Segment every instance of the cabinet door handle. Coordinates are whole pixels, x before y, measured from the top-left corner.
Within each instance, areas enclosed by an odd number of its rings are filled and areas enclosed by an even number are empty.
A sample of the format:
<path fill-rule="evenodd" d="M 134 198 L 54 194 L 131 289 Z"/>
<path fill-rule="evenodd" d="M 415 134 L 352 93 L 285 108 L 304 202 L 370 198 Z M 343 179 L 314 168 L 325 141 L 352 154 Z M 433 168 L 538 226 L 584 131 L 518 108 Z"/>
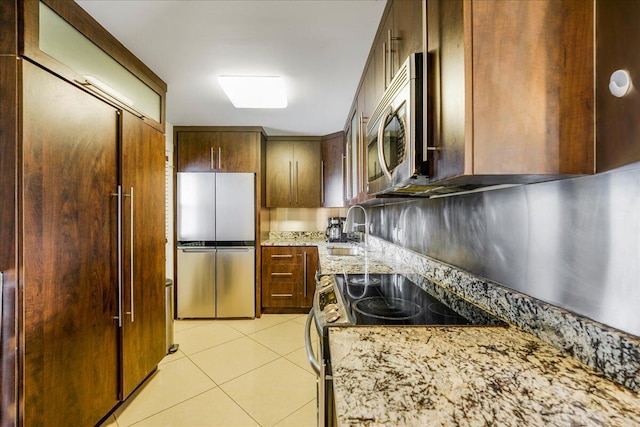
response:
<path fill-rule="evenodd" d="M 365 161 L 366 151 L 363 147 L 366 147 L 365 138 L 364 132 L 366 128 L 365 123 L 368 118 L 369 117 L 365 117 L 363 112 L 360 112 L 360 117 L 358 123 L 358 146 L 363 148 L 360 153 L 358 153 L 358 167 L 361 173 L 358 182 L 359 186 L 358 190 L 361 194 L 365 192 L 365 184 L 368 179 L 368 175 L 365 169 Z"/>
<path fill-rule="evenodd" d="M 273 254 L 272 253 L 271 258 L 292 258 L 292 254 Z"/>
<path fill-rule="evenodd" d="M 221 155 L 221 147 L 218 147 L 218 169 L 221 170 L 222 170 Z"/>
<path fill-rule="evenodd" d="M 324 161 L 321 161 L 321 204 L 324 205 L 325 201 L 325 195 L 324 184 L 325 186 L 324 179 L 324 171 L 325 165 Z"/>
<path fill-rule="evenodd" d="M 382 66 L 383 70 L 383 83 L 385 90 L 387 87 L 387 66 L 388 68 L 387 61 L 387 44 L 385 41 L 382 45 L 383 55 L 383 62 Z"/>
<path fill-rule="evenodd" d="M 117 315 L 113 318 L 118 320 L 118 327 L 122 327 L 122 266 L 123 262 L 122 257 L 122 202 L 123 194 L 121 185 L 118 185 L 117 189 L 117 193 L 112 193 L 112 196 L 117 196 L 117 278 L 118 284 L 117 288 L 118 298 L 118 304 Z"/>
<path fill-rule="evenodd" d="M 293 273 L 291 272 L 273 272 L 272 271 L 271 276 L 292 276 Z"/>
<path fill-rule="evenodd" d="M 307 270 L 307 253 L 306 251 L 304 252 L 303 263 L 304 285 L 304 297 L 306 300 L 307 296 Z"/>
<path fill-rule="evenodd" d="M 214 148 L 212 147 L 210 147 L 210 168 L 211 170 L 215 170 L 214 161 Z"/>
<path fill-rule="evenodd" d="M 292 163 L 293 162 L 289 161 L 289 204 L 292 204 L 292 172 L 293 174 L 292 167 Z"/>
<path fill-rule="evenodd" d="M 134 321 L 134 253 L 135 255 L 134 246 L 134 187 L 130 187 L 130 195 L 129 193 L 130 201 L 130 313 L 130 322 L 133 323 Z"/>
<path fill-rule="evenodd" d="M 296 201 L 296 204 L 299 204 L 299 176 L 298 161 L 296 161 L 295 164 L 295 181 L 296 193 L 295 197 Z"/>
<path fill-rule="evenodd" d="M 387 35 L 388 56 L 388 68 L 389 66 L 388 82 L 390 83 L 394 76 L 393 71 L 393 41 L 399 40 L 399 38 L 397 37 L 393 37 L 393 30 L 389 28 Z"/>
<path fill-rule="evenodd" d="M 286 294 L 271 294 L 271 297 L 274 298 L 290 298 L 294 295 L 289 293 L 288 293 Z"/>

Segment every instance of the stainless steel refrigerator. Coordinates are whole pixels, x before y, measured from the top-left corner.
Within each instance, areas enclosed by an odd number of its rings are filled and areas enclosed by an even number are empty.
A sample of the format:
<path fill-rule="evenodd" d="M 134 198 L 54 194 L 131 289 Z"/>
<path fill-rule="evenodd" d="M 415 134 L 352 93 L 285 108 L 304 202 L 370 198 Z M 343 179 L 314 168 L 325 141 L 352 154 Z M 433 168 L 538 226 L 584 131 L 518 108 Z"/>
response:
<path fill-rule="evenodd" d="M 250 173 L 198 173 L 182 172 L 177 174 L 177 270 L 176 274 L 177 318 L 210 318 L 255 317 L 255 175 Z"/>

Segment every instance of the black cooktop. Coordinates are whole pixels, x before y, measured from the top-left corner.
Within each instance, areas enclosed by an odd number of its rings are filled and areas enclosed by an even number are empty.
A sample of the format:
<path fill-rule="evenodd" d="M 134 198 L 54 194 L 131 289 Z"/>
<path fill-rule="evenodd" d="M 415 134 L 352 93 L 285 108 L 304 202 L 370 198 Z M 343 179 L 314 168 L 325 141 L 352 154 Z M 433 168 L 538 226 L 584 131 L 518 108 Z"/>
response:
<path fill-rule="evenodd" d="M 362 325 L 481 325 L 506 326 L 507 324 L 484 310 L 437 285 L 424 279 L 419 279 L 423 287 L 402 274 L 376 274 L 360 275 L 336 275 L 337 286 L 345 304 L 345 310 L 350 318 L 351 324 Z"/>

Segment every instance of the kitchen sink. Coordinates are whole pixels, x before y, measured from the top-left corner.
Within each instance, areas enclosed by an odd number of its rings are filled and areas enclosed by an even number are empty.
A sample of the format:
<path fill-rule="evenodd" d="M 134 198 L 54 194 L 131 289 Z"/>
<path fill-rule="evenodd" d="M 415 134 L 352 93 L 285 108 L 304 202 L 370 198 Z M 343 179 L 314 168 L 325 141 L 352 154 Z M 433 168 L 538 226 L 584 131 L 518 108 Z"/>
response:
<path fill-rule="evenodd" d="M 328 255 L 341 256 L 361 256 L 365 254 L 363 248 L 354 246 L 349 247 L 341 246 L 328 246 L 327 249 Z"/>

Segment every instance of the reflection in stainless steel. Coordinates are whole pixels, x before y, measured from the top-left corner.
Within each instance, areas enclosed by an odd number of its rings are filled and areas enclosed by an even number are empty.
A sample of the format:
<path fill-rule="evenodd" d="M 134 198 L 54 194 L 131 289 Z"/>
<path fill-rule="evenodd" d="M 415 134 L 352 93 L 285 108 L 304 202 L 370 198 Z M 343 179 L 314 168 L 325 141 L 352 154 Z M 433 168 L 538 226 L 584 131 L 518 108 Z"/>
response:
<path fill-rule="evenodd" d="M 418 200 L 370 208 L 371 234 L 412 250 L 451 264 L 516 290 L 630 333 L 640 336 L 640 188 L 640 163 L 610 173 L 443 198 Z"/>

